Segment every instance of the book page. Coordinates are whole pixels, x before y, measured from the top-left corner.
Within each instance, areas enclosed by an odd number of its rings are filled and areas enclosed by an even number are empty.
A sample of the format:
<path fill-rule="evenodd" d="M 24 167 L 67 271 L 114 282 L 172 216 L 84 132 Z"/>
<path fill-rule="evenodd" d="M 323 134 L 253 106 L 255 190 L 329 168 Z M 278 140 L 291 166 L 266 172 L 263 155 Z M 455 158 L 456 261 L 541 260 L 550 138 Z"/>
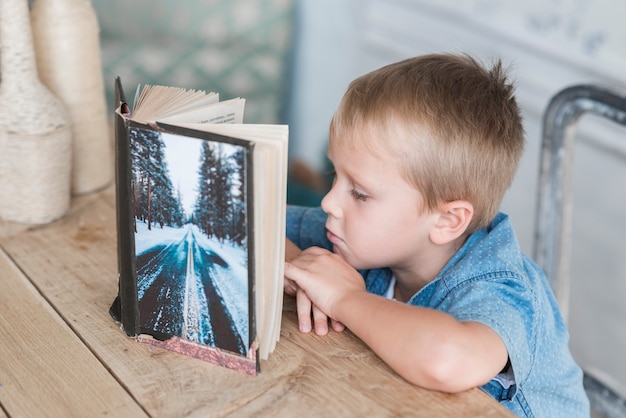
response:
<path fill-rule="evenodd" d="M 187 112 L 219 102 L 219 95 L 214 92 L 207 92 L 190 89 L 162 86 L 146 85 L 138 89 L 135 99 L 132 119 L 142 123 L 151 122 L 174 115 Z"/>
<path fill-rule="evenodd" d="M 156 118 L 160 122 L 178 126 L 187 123 L 216 124 L 242 124 L 245 104 L 245 99 L 237 98 L 210 104 L 182 112 L 178 112 L 172 116 Z"/>
<path fill-rule="evenodd" d="M 251 140 L 255 143 L 253 167 L 254 171 L 255 223 L 255 269 L 257 333 L 259 340 L 259 359 L 266 359 L 273 350 L 280 336 L 280 326 L 282 315 L 284 276 L 284 252 L 286 228 L 286 188 L 287 166 L 288 127 L 283 125 L 225 124 L 220 125 L 206 124 L 181 124 L 180 127 L 206 131 L 228 136 Z"/>

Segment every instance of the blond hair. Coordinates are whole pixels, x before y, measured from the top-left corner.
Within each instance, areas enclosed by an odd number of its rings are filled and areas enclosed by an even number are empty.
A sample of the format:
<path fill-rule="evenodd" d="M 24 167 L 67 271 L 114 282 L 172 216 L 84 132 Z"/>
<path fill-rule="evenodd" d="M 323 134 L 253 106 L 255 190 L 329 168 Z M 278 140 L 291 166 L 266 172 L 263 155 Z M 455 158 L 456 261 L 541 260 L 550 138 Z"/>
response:
<path fill-rule="evenodd" d="M 498 212 L 504 194 L 511 184 L 524 148 L 524 134 L 520 112 L 514 96 L 514 89 L 499 59 L 491 69 L 485 69 L 474 59 L 466 55 L 432 54 L 412 58 L 388 65 L 358 78 L 350 84 L 332 120 L 330 128 L 331 140 L 353 147 L 364 146 L 372 150 L 386 150 L 396 157 L 402 174 L 424 197 L 426 210 L 433 210 L 443 203 L 458 200 L 468 200 L 474 207 L 474 216 L 468 229 L 470 233 L 488 225 Z M 361 138 L 369 138 L 369 143 L 364 143 Z M 369 133 L 362 136 L 358 132 Z"/>

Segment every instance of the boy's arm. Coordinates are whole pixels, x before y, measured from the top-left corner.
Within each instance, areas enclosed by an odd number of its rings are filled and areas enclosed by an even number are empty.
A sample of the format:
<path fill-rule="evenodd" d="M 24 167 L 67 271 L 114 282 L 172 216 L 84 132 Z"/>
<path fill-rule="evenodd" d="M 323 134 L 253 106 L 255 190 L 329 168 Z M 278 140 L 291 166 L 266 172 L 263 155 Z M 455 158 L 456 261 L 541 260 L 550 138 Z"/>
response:
<path fill-rule="evenodd" d="M 391 367 L 410 382 L 426 388 L 447 392 L 460 392 L 486 383 L 503 370 L 507 363 L 508 355 L 505 345 L 495 331 L 483 324 L 475 322 L 460 322 L 448 314 L 432 309 L 417 307 L 393 301 L 365 292 L 356 292 L 343 296 L 338 303 L 333 317 L 342 322 L 358 336 Z"/>
<path fill-rule="evenodd" d="M 294 244 L 289 238 L 286 238 L 285 249 L 285 261 L 290 261 L 296 257 L 301 253 L 301 249 Z"/>
<path fill-rule="evenodd" d="M 431 309 L 416 307 L 368 293 L 365 289 L 362 277 L 337 255 L 318 248 L 312 248 L 303 252 L 301 256 L 286 265 L 285 275 L 303 289 L 312 302 L 329 317 L 341 322 L 366 343 L 384 361 L 398 373 L 412 383 L 426 388 L 448 392 L 458 392 L 482 385 L 499 373 L 506 365 L 508 354 L 503 341 L 491 328 L 477 322 L 460 322 L 448 314 Z"/>

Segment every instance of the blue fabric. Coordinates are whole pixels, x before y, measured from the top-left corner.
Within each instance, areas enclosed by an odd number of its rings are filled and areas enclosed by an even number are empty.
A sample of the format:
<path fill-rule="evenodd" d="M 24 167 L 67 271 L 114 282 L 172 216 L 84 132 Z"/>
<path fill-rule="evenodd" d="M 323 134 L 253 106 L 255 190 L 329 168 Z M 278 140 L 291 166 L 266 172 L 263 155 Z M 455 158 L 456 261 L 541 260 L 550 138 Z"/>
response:
<path fill-rule="evenodd" d="M 472 234 L 448 262 L 434 280 L 423 288 L 410 299 L 410 304 L 439 310 L 448 313 L 460 321 L 473 321 L 483 323 L 495 330 L 505 343 L 509 354 L 510 366 L 509 375 L 515 379 L 512 385 L 506 385 L 502 375 L 497 376 L 481 388 L 517 415 L 523 417 L 589 417 L 589 405 L 582 383 L 582 371 L 574 362 L 568 348 L 568 333 L 554 297 L 545 276 L 534 262 L 522 253 L 508 216 L 500 213 L 489 227 Z M 301 248 L 317 246 L 332 250 L 332 245 L 326 238 L 324 224 L 327 217 L 320 208 L 308 208 L 289 206 L 287 213 L 287 237 Z M 368 291 L 383 296 L 391 281 L 391 270 L 383 268 L 361 271 Z"/>

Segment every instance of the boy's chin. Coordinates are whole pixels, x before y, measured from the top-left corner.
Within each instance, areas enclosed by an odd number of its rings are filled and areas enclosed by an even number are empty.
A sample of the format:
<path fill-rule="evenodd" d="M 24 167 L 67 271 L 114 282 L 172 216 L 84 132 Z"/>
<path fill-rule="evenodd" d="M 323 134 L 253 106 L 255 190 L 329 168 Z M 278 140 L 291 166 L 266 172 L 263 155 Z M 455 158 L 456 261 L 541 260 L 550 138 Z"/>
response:
<path fill-rule="evenodd" d="M 357 270 L 366 270 L 374 268 L 365 264 L 360 262 L 356 259 L 352 255 L 347 253 L 340 248 L 335 244 L 333 247 L 333 253 L 341 257 L 341 259 L 352 267 Z"/>
<path fill-rule="evenodd" d="M 348 263 L 352 265 L 349 260 L 349 258 L 341 248 L 337 245 L 333 245 L 333 253 L 341 257 L 341 259 Z"/>

